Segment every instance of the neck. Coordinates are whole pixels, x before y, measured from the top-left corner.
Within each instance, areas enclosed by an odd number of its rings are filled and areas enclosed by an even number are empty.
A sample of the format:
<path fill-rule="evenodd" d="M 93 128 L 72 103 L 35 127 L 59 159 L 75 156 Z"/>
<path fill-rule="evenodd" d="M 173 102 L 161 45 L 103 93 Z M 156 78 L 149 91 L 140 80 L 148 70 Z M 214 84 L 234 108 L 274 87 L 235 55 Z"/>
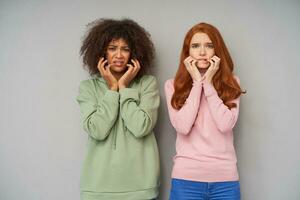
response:
<path fill-rule="evenodd" d="M 123 76 L 125 72 L 118 72 L 120 73 L 112 71 L 111 70 L 112 75 L 118 80 Z"/>
<path fill-rule="evenodd" d="M 209 68 L 198 68 L 199 73 L 200 71 L 201 76 L 203 76 L 206 72 L 208 69 Z"/>

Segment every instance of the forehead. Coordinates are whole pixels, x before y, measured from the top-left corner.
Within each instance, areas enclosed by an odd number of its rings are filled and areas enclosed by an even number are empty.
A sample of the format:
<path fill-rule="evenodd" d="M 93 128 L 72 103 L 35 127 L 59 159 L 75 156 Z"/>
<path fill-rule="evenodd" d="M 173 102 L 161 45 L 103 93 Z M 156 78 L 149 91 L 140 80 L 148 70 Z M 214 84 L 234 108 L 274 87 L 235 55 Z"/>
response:
<path fill-rule="evenodd" d="M 208 35 L 206 33 L 198 32 L 199 33 L 195 33 L 192 38 L 191 41 L 191 43 L 210 43 L 212 42 Z"/>
<path fill-rule="evenodd" d="M 117 38 L 119 39 L 112 39 L 109 43 L 108 45 L 123 46 L 128 46 L 127 42 L 125 42 L 127 41 L 122 38 Z"/>

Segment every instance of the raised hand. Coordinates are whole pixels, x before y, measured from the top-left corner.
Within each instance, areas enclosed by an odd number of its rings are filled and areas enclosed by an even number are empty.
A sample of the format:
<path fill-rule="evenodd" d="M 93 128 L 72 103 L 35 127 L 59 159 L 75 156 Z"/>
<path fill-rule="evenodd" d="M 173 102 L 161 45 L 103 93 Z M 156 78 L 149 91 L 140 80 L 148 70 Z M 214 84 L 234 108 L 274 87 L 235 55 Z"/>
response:
<path fill-rule="evenodd" d="M 120 79 L 119 78 L 118 85 L 119 89 L 126 88 L 134 78 L 135 78 L 139 71 L 141 67 L 139 61 L 135 59 L 131 59 L 131 62 L 134 64 L 127 64 L 128 68 L 128 69 Z"/>
<path fill-rule="evenodd" d="M 117 80 L 113 75 L 110 70 L 110 65 L 104 66 L 107 64 L 107 60 L 106 60 L 102 57 L 101 57 L 98 63 L 97 67 L 102 77 L 103 77 L 107 84 L 110 90 L 118 91 L 118 82 Z"/>
<path fill-rule="evenodd" d="M 220 59 L 219 57 L 215 56 L 214 56 L 209 60 L 210 64 L 210 65 L 208 69 L 204 75 L 203 80 L 204 78 L 207 82 L 212 83 L 213 76 L 214 76 L 219 69 Z"/>
<path fill-rule="evenodd" d="M 184 60 L 184 64 L 187 70 L 194 81 L 201 81 L 202 79 L 201 75 L 196 65 L 196 63 L 197 61 L 190 56 L 188 57 Z"/>

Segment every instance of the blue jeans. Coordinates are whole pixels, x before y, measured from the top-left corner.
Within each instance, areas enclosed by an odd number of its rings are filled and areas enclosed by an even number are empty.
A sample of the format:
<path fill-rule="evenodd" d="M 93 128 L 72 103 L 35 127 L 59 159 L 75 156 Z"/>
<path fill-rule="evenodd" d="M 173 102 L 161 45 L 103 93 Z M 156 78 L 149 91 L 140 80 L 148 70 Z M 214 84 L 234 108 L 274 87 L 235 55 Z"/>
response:
<path fill-rule="evenodd" d="M 170 196 L 169 200 L 240 200 L 240 186 L 239 181 L 217 182 L 201 182 L 193 181 L 178 179 L 172 179 L 172 182 Z"/>

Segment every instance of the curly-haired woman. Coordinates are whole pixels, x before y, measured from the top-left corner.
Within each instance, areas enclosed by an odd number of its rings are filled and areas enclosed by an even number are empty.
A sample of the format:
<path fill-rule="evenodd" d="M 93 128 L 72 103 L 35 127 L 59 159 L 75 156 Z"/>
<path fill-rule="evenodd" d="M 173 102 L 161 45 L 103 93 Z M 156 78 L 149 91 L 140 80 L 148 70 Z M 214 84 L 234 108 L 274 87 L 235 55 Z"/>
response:
<path fill-rule="evenodd" d="M 129 200 L 154 199 L 158 196 L 159 176 L 159 158 L 157 145 L 153 130 L 157 120 L 157 113 L 159 105 L 159 93 L 156 78 L 150 75 L 146 75 L 149 71 L 154 55 L 154 48 L 147 31 L 131 19 L 116 20 L 110 19 L 99 19 L 90 24 L 88 32 L 83 41 L 81 52 L 83 62 L 92 77 L 80 83 L 78 101 L 82 115 L 83 128 L 88 134 L 87 150 L 81 177 L 81 200 L 88 200 Z"/>
<path fill-rule="evenodd" d="M 212 25 L 205 23 L 199 23 L 191 28 L 188 32 L 185 37 L 178 70 L 175 79 L 168 80 L 165 84 L 165 90 L 170 120 L 177 133 L 176 152 L 172 174 L 172 182 L 170 200 L 202 199 L 213 200 L 223 200 L 225 199 L 236 200 L 240 199 L 239 178 L 236 163 L 236 156 L 233 141 L 233 128 L 238 118 L 240 94 L 243 93 L 239 85 L 239 80 L 233 73 L 233 64 L 232 60 L 219 31 Z"/>

